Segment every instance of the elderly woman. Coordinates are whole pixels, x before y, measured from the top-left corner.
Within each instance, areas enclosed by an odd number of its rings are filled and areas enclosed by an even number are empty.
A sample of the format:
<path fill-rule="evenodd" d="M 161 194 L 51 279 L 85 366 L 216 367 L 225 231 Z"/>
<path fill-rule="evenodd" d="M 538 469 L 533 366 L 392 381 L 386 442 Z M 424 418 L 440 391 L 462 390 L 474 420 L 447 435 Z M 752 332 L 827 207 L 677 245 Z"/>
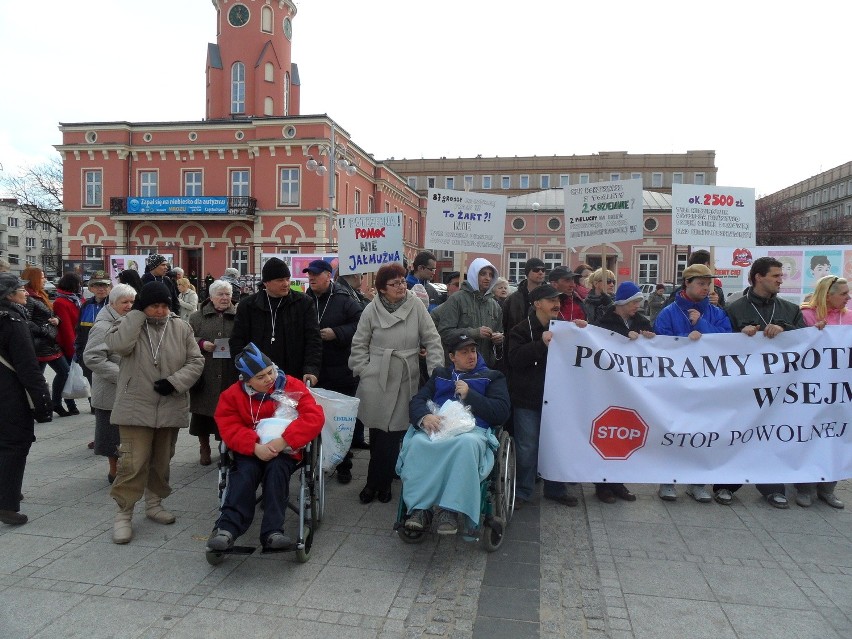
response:
<path fill-rule="evenodd" d="M 429 528 L 434 506 L 437 512 L 435 527 L 437 534 L 456 534 L 460 523 L 469 531 L 479 526 L 481 503 L 480 482 L 488 476 L 494 464 L 494 451 L 500 445 L 490 429 L 505 422 L 509 418 L 510 404 L 507 383 L 503 373 L 487 369 L 483 358 L 478 354 L 476 340 L 461 332 L 447 342 L 451 366 L 436 368 L 428 382 L 411 400 L 409 410 L 411 425 L 405 437 L 396 467 L 403 484 L 402 492 L 408 515 L 405 524 L 406 529 L 418 531 Z M 452 398 L 470 409 L 476 423 L 473 429 L 445 439 L 434 441 L 431 436 L 447 426 L 443 418 L 432 413 L 427 405 L 430 400 L 439 406 Z M 459 513 L 465 516 L 464 522 L 457 522 Z"/>
<path fill-rule="evenodd" d="M 358 417 L 370 430 L 370 458 L 366 485 L 359 495 L 361 503 L 370 503 L 376 497 L 383 503 L 392 499 L 391 486 L 400 444 L 409 424 L 409 402 L 418 390 L 419 374 L 419 354 L 421 346 L 425 348 L 428 374 L 443 363 L 444 357 L 440 337 L 424 305 L 406 288 L 406 270 L 398 262 L 381 266 L 375 277 L 376 298 L 363 310 L 351 347 L 349 366 L 360 381 L 356 395 L 360 400 Z"/>
<path fill-rule="evenodd" d="M 850 301 L 849 285 L 846 279 L 834 276 L 826 276 L 819 280 L 809 301 L 801 305 L 802 315 L 807 326 L 815 326 L 821 330 L 831 326 L 852 326 L 852 310 L 849 305 Z M 833 494 L 837 481 L 816 483 L 795 483 L 797 491 L 796 502 L 801 507 L 812 506 L 815 496 L 834 508 L 843 509 L 845 504 Z"/>
<path fill-rule="evenodd" d="M 509 283 L 507 279 L 502 277 L 498 277 L 492 291 L 493 296 L 502 309 L 506 300 L 510 293 L 509 288 Z"/>
<path fill-rule="evenodd" d="M 135 289 L 128 284 L 119 284 L 109 292 L 109 302 L 98 314 L 90 330 L 83 356 L 84 363 L 92 372 L 92 391 L 91 402 L 95 412 L 95 429 L 94 454 L 107 457 L 109 465 L 107 478 L 110 484 L 114 482 L 116 476 L 120 441 L 118 428 L 111 420 L 111 414 L 116 395 L 116 386 L 118 379 L 120 358 L 117 354 L 109 352 L 104 340 L 108 330 L 115 325 L 131 310 L 136 294 Z"/>
<path fill-rule="evenodd" d="M 184 277 L 177 280 L 178 297 L 178 301 L 180 308 L 180 318 L 186 321 L 189 321 L 190 316 L 198 310 L 198 296 L 194 287 L 188 279 Z"/>
<path fill-rule="evenodd" d="M 172 524 L 176 517 L 162 507 L 161 500 L 170 494 L 169 468 L 180 428 L 186 427 L 188 422 L 187 392 L 203 373 L 204 361 L 190 326 L 171 312 L 171 291 L 162 282 L 153 281 L 146 284 L 136 298 L 131 311 L 118 323 L 109 328 L 105 340 L 106 348 L 120 357 L 117 396 L 110 420 L 119 426 L 120 440 L 120 459 L 111 494 L 118 507 L 114 523 L 113 542 L 119 544 L 128 543 L 132 538 L 131 520 L 135 503 L 145 494 L 146 516 L 157 523 Z"/>
<path fill-rule="evenodd" d="M 52 413 L 50 394 L 39 368 L 24 308 L 27 299 L 26 282 L 9 272 L 2 272 L 0 276 L 0 404 L 3 408 L 3 418 L 0 422 L 0 522 L 17 526 L 27 522 L 27 516 L 19 512 L 23 479 L 28 453 L 34 439 L 34 418 L 41 423 L 50 421 Z"/>
<path fill-rule="evenodd" d="M 211 464 L 210 434 L 219 442 L 220 437 L 214 417 L 218 399 L 222 392 L 237 380 L 238 374 L 229 350 L 228 341 L 232 332 L 236 311 L 232 296 L 232 287 L 230 283 L 222 280 L 215 280 L 208 288 L 209 298 L 203 302 L 201 308 L 190 316 L 189 322 L 204 358 L 204 371 L 200 380 L 190 391 L 190 403 L 191 419 L 189 433 L 199 438 L 200 452 L 200 464 L 206 466 Z"/>

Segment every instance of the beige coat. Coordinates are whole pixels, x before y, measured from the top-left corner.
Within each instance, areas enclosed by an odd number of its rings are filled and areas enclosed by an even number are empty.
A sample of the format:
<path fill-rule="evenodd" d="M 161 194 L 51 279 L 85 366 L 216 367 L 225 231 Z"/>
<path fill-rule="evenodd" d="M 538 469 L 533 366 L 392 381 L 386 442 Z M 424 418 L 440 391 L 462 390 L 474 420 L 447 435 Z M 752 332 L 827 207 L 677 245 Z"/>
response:
<path fill-rule="evenodd" d="M 94 323 L 90 330 L 83 356 L 84 363 L 92 372 L 91 404 L 93 408 L 111 411 L 115 402 L 116 386 L 118 380 L 120 356 L 110 352 L 105 343 L 105 337 L 109 329 L 122 318 L 114 308 L 108 304 L 98 312 Z"/>
<path fill-rule="evenodd" d="M 176 315 L 171 314 L 163 335 L 163 327 L 150 324 L 146 332 L 146 317 L 142 311 L 132 310 L 117 324 L 110 328 L 105 338 L 107 349 L 121 357 L 116 395 L 111 421 L 117 425 L 140 426 L 155 428 L 182 428 L 188 426 L 188 391 L 201 375 L 204 367 L 204 361 L 190 326 Z M 154 382 L 160 379 L 167 379 L 176 389 L 170 396 L 162 396 L 154 390 Z M 149 335 L 157 347 L 161 334 L 163 337 L 158 354 L 158 365 L 154 364 Z"/>
<path fill-rule="evenodd" d="M 205 364 L 201 382 L 190 390 L 190 412 L 212 417 L 214 415 L 220 394 L 239 378 L 232 358 L 213 358 L 212 353 L 201 351 Z M 197 341 L 203 340 L 213 342 L 217 339 L 230 338 L 232 332 L 236 310 L 233 304 L 222 313 L 218 313 L 210 300 L 203 302 L 201 309 L 190 315 L 189 322 Z"/>
<path fill-rule="evenodd" d="M 419 384 L 419 347 L 425 347 L 427 368 L 430 375 L 434 367 L 443 365 L 444 357 L 440 337 L 423 303 L 408 290 L 406 301 L 393 315 L 387 311 L 377 297 L 363 310 L 352 344 L 348 365 L 360 380 L 356 396 L 361 399 L 358 416 L 366 427 L 392 431 L 407 430 L 409 422 L 409 401 L 416 394 Z"/>

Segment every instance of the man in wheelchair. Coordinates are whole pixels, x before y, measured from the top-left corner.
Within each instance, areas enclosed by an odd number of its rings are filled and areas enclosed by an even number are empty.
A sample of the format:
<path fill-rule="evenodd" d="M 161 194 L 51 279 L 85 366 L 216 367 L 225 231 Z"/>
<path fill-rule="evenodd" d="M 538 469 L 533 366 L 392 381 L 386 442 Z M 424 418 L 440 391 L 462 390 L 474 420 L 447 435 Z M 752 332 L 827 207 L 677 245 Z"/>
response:
<path fill-rule="evenodd" d="M 292 541 L 282 530 L 288 500 L 290 479 L 301 457 L 301 449 L 320 434 L 324 421 L 324 414 L 303 382 L 284 373 L 253 343 L 249 343 L 234 359 L 241 378 L 221 394 L 214 416 L 223 441 L 233 454 L 233 465 L 229 473 L 220 514 L 207 545 L 207 551 L 226 551 L 232 547 L 235 540 L 249 528 L 254 516 L 257 486 L 263 482 L 263 516 L 259 538 L 265 550 L 281 550 L 291 547 Z M 266 442 L 257 431 L 260 420 L 273 418 L 279 406 L 279 392 L 285 393 L 284 397 L 295 403 L 296 417 L 282 429 L 283 433 Z"/>
<path fill-rule="evenodd" d="M 456 534 L 460 523 L 465 530 L 475 530 L 479 524 L 481 508 L 480 483 L 487 478 L 494 464 L 494 451 L 500 446 L 491 429 L 505 422 L 509 418 L 510 402 L 506 379 L 502 373 L 487 368 L 474 339 L 463 332 L 453 336 L 447 343 L 451 366 L 436 368 L 429 380 L 411 400 L 409 411 L 411 425 L 405 436 L 396 469 L 403 483 L 402 497 L 408 517 L 404 523 L 406 529 L 414 531 L 430 530 L 434 506 L 436 533 L 444 535 Z M 450 418 L 434 415 L 426 403 L 430 400 L 440 408 L 448 400 L 455 400 L 469 409 L 475 419 L 474 429 L 442 439 L 439 431 L 455 427 Z M 465 516 L 459 523 L 458 513 Z"/>

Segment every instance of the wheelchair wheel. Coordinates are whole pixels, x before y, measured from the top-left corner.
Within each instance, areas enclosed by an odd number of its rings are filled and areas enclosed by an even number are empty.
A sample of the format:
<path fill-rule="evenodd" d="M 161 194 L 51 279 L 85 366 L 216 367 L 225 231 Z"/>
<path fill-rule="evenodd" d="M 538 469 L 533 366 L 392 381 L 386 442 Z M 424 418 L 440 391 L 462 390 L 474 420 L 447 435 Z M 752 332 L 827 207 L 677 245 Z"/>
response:
<path fill-rule="evenodd" d="M 495 515 L 503 519 L 504 524 L 508 524 L 513 514 L 514 508 L 516 475 L 514 443 L 510 435 L 504 431 L 500 436 L 499 459 L 499 475 L 494 498 L 495 504 Z"/>
<path fill-rule="evenodd" d="M 325 474 L 323 468 L 324 458 L 324 454 L 321 437 L 317 437 L 317 443 L 314 449 L 316 454 L 312 467 L 314 475 L 314 483 L 316 494 L 316 501 L 317 505 L 316 512 L 316 524 L 318 527 L 324 516 L 325 494 Z"/>
<path fill-rule="evenodd" d="M 404 525 L 400 525 L 396 532 L 402 541 L 408 544 L 419 544 L 426 540 L 427 535 L 426 531 L 415 531 L 406 529 Z"/>
<path fill-rule="evenodd" d="M 505 534 L 505 520 L 501 517 L 491 517 L 490 522 L 483 526 L 481 537 L 484 548 L 488 552 L 494 552 L 500 548 Z"/>
<path fill-rule="evenodd" d="M 309 560 L 311 552 L 313 533 L 312 527 L 306 525 L 304 529 L 304 548 L 298 548 L 296 551 L 297 560 L 301 563 L 305 563 Z"/>

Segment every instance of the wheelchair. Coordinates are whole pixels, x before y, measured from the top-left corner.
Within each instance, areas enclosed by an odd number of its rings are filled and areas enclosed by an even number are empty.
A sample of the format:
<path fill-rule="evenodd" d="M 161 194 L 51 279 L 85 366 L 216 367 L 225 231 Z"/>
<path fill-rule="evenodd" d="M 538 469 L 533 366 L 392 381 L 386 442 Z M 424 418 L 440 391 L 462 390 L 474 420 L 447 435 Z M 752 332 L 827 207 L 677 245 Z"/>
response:
<path fill-rule="evenodd" d="M 500 427 L 494 430 L 499 443 L 498 449 L 494 454 L 494 465 L 488 477 L 480 483 L 481 499 L 481 512 L 479 526 L 474 530 L 460 530 L 459 534 L 481 542 L 487 552 L 494 552 L 500 548 L 508 525 L 514 512 L 516 471 L 514 441 L 507 431 Z M 420 531 L 410 530 L 405 527 L 408 508 L 400 494 L 397 518 L 393 527 L 402 541 L 411 544 L 422 543 L 431 531 L 425 530 Z"/>
<path fill-rule="evenodd" d="M 295 551 L 297 559 L 302 564 L 309 560 L 314 536 L 323 519 L 325 500 L 325 476 L 322 469 L 323 461 L 323 452 L 321 435 L 319 435 L 302 449 L 302 458 L 291 477 L 290 492 L 286 509 L 298 514 L 298 533 L 295 543 L 290 547 L 279 550 L 263 549 L 261 553 L 288 552 Z M 219 443 L 220 459 L 218 466 L 218 495 L 221 509 L 228 482 L 228 476 L 234 464 L 234 457 L 223 441 Z M 226 554 L 247 555 L 253 554 L 257 547 L 235 545 L 225 551 L 206 550 L 206 559 L 211 566 L 221 564 Z M 292 477 L 299 476 L 298 492 L 293 490 Z M 262 493 L 257 499 L 257 503 L 262 503 Z"/>

